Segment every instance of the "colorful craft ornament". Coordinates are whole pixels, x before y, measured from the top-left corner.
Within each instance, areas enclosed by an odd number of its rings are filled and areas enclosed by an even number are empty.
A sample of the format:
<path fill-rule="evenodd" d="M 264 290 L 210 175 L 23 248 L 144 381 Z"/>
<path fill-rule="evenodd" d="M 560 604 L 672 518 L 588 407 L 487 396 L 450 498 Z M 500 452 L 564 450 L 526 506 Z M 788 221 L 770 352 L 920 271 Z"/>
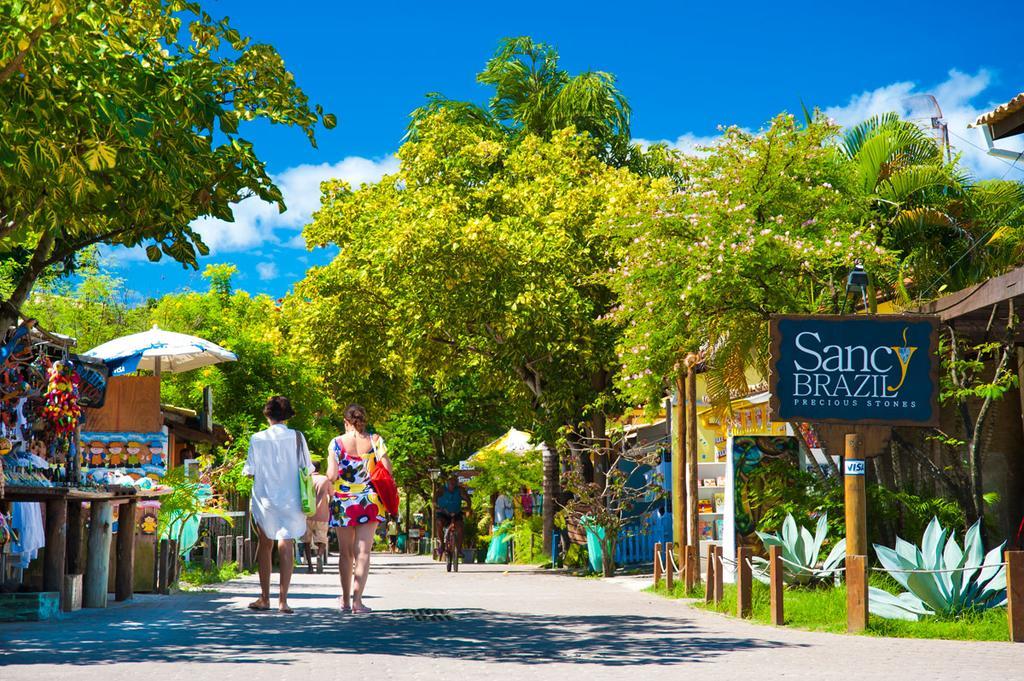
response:
<path fill-rule="evenodd" d="M 45 396 L 45 405 L 42 411 L 42 416 L 52 424 L 54 432 L 59 436 L 68 437 L 76 431 L 81 414 L 81 408 L 78 402 L 78 377 L 69 363 L 62 361 L 53 363 L 48 373 L 48 390 Z"/>

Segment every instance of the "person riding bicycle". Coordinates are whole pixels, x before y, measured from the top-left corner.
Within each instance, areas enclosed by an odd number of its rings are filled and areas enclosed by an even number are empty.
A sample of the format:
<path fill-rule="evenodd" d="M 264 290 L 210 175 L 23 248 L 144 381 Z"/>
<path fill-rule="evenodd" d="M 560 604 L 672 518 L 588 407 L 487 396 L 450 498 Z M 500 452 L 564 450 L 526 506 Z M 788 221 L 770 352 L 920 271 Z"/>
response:
<path fill-rule="evenodd" d="M 440 491 L 435 501 L 437 522 L 439 527 L 435 528 L 437 538 L 443 541 L 444 531 L 450 524 L 454 526 L 456 534 L 455 538 L 456 552 L 461 551 L 464 518 L 463 509 L 471 510 L 467 492 L 459 485 L 457 476 L 453 475 L 447 481 L 445 486 Z"/>

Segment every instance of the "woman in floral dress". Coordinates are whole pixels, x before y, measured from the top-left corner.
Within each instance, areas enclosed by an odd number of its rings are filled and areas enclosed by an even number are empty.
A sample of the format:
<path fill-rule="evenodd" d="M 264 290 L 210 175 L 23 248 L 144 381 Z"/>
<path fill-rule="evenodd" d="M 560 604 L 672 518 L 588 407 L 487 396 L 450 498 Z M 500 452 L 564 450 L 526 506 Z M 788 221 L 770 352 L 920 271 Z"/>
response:
<path fill-rule="evenodd" d="M 336 528 L 340 551 L 339 568 L 342 589 L 341 612 L 368 613 L 372 611 L 361 602 L 367 579 L 371 552 L 378 523 L 385 520 L 385 509 L 371 483 L 370 475 L 374 465 L 382 465 L 391 472 L 391 466 L 383 440 L 378 435 L 366 433 L 367 414 L 363 407 L 352 404 L 345 411 L 345 433 L 335 438 L 328 448 L 328 478 L 336 485 L 331 508 L 331 524 Z"/>

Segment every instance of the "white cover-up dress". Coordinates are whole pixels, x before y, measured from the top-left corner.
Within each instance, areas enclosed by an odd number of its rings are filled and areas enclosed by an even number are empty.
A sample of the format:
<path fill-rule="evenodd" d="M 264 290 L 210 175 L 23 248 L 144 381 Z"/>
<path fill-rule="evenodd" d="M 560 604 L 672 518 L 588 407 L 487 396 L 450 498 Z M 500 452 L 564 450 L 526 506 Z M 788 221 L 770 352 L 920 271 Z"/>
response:
<path fill-rule="evenodd" d="M 287 539 L 301 539 L 306 531 L 306 517 L 301 508 L 298 479 L 299 461 L 296 450 L 296 432 L 283 424 L 276 424 L 251 436 L 247 460 L 242 472 L 254 478 L 251 499 L 251 510 L 254 521 L 268 538 L 276 540 Z M 301 460 L 310 472 L 314 470 L 305 438 L 300 434 L 301 450 Z"/>

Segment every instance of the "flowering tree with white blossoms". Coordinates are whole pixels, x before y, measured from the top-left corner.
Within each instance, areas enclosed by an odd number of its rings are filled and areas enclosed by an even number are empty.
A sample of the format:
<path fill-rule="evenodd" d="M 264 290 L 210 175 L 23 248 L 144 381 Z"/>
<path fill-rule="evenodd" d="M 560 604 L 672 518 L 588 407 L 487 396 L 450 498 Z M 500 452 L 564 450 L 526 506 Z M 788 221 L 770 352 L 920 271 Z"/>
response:
<path fill-rule="evenodd" d="M 754 134 L 730 127 L 703 157 L 688 157 L 684 162 L 685 186 L 652 218 L 616 228 L 621 265 L 608 272 L 607 280 L 621 302 L 607 320 L 624 328 L 619 348 L 621 389 L 634 403 L 654 403 L 662 394 L 664 384 L 684 371 L 684 357 L 699 352 L 707 363 L 710 398 L 724 404 L 730 392 L 746 390 L 745 368 L 752 365 L 767 376 L 768 320 L 772 313 L 830 313 L 839 311 L 845 295 L 845 277 L 858 258 L 880 281 L 892 280 L 896 259 L 880 243 L 869 202 L 853 189 L 854 173 L 834 142 L 839 128 L 821 119 L 800 127 L 789 114 L 776 117 L 765 131 Z"/>

